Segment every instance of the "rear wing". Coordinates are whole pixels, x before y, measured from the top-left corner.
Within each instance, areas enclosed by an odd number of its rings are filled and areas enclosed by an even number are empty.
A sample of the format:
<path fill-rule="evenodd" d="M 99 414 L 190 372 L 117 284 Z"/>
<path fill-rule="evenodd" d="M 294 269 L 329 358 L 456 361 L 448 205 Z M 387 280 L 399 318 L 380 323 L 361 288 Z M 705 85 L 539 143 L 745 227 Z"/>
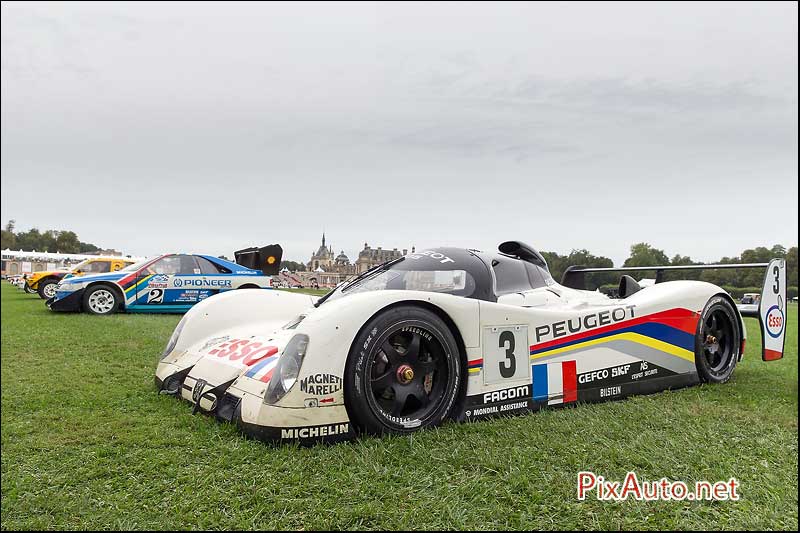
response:
<path fill-rule="evenodd" d="M 563 274 L 561 284 L 567 287 L 584 290 L 586 281 L 585 274 L 595 272 L 641 272 L 645 271 L 656 272 L 655 283 L 662 283 L 665 271 L 688 270 L 737 269 L 755 268 L 766 269 L 758 310 L 748 311 L 740 311 L 742 315 L 758 319 L 761 327 L 762 347 L 762 357 L 764 361 L 776 360 L 783 357 L 785 341 L 785 329 L 787 299 L 786 294 L 786 260 L 776 258 L 766 263 L 692 265 L 625 267 L 610 267 L 596 268 L 577 266 L 569 266 Z M 622 296 L 632 292 L 628 289 L 631 283 L 637 283 L 628 276 L 623 276 L 620 285 Z"/>
<path fill-rule="evenodd" d="M 277 275 L 280 269 L 281 260 L 283 251 L 281 246 L 277 244 L 274 244 L 262 247 L 252 247 L 240 250 L 234 252 L 236 263 L 251 269 L 261 270 L 266 276 Z"/>

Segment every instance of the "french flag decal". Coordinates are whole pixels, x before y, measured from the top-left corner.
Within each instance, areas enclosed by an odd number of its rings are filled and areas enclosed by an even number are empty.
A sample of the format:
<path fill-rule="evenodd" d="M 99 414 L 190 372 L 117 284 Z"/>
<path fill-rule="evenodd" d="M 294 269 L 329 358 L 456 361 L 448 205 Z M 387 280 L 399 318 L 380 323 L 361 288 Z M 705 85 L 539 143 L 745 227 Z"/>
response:
<path fill-rule="evenodd" d="M 540 402 L 547 401 L 549 405 L 568 403 L 577 401 L 577 386 L 576 361 L 567 361 L 532 365 L 533 382 L 532 386 L 533 392 L 533 400 Z"/>
<path fill-rule="evenodd" d="M 268 383 L 272 376 L 273 371 L 278 361 L 278 355 L 274 355 L 261 360 L 248 370 L 245 375 L 248 377 Z"/>

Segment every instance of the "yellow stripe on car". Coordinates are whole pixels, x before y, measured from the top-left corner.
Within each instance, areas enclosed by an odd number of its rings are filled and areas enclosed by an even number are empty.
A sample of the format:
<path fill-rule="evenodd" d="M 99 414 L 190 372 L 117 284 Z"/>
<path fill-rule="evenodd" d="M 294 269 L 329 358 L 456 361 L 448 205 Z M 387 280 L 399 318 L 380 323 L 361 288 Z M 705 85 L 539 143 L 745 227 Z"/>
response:
<path fill-rule="evenodd" d="M 691 362 L 695 362 L 695 354 L 689 350 L 634 332 L 625 332 L 605 337 L 587 341 L 548 351 L 538 353 L 530 356 L 531 361 L 544 357 L 565 353 L 575 350 L 605 344 L 617 340 L 625 340 L 641 344 L 683 359 Z"/>

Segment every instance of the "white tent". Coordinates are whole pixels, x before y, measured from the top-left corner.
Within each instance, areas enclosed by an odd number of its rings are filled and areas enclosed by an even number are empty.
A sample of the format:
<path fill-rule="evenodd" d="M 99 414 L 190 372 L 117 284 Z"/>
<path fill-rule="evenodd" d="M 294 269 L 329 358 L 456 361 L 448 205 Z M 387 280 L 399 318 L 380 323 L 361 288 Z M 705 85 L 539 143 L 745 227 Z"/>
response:
<path fill-rule="evenodd" d="M 24 251 L 21 250 L 17 251 L 7 249 L 1 251 L 3 260 L 25 259 L 28 260 L 53 261 L 80 261 L 93 258 L 102 257 L 96 254 L 65 254 L 57 252 L 54 253 L 50 252 Z M 130 258 L 136 262 L 144 258 Z"/>

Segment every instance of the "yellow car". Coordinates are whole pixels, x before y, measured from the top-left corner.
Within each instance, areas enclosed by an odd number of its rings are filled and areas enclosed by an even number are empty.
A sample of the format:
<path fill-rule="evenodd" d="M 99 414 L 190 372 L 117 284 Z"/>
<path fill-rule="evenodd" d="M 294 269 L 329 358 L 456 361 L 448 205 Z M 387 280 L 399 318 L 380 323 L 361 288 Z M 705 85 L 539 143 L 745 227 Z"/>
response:
<path fill-rule="evenodd" d="M 35 272 L 27 276 L 25 287 L 25 291 L 29 293 L 36 292 L 41 298 L 46 300 L 54 296 L 56 287 L 61 279 L 80 276 L 87 274 L 95 274 L 112 272 L 120 270 L 135 262 L 131 259 L 116 257 L 98 257 L 85 260 L 75 266 L 70 270 L 46 271 Z"/>

